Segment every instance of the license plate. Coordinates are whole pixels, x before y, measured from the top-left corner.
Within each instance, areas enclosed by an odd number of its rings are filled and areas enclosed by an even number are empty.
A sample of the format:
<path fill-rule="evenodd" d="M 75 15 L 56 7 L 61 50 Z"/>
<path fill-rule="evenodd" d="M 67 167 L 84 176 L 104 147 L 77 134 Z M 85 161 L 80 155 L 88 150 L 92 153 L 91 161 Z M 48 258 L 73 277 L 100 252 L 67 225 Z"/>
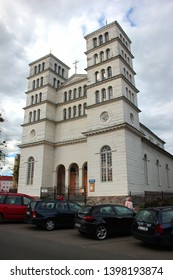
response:
<path fill-rule="evenodd" d="M 82 226 L 78 223 L 75 223 L 76 228 L 77 227 L 81 227 Z"/>
<path fill-rule="evenodd" d="M 148 231 L 148 228 L 143 226 L 138 226 L 138 229 L 144 231 Z"/>

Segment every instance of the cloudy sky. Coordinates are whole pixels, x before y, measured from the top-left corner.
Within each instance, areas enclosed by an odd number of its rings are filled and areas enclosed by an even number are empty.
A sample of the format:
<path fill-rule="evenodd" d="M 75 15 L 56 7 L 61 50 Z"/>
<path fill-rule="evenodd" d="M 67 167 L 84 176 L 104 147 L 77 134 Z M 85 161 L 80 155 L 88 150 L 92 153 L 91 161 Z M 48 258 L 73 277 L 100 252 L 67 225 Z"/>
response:
<path fill-rule="evenodd" d="M 138 105 L 141 110 L 140 117 L 141 122 L 166 142 L 165 149 L 173 155 L 173 96 L 172 92 L 173 88 L 173 65 L 172 61 L 173 51 L 173 0 L 84 0 L 0 0 L 0 113 L 2 113 L 5 119 L 4 123 L 0 123 L 1 137 L 1 142 L 4 137 L 7 141 L 7 152 L 9 156 L 9 162 L 12 162 L 14 155 L 20 152 L 17 146 L 21 142 L 22 132 L 22 125 L 26 100 L 27 83 L 26 79 L 29 73 L 29 63 L 51 52 L 71 68 L 70 75 L 74 74 L 74 61 L 78 59 L 78 73 L 85 73 L 86 61 L 86 56 L 84 53 L 86 49 L 84 36 L 89 33 L 103 26 L 107 23 L 117 20 L 130 38 L 132 42 L 132 52 L 135 58 L 133 62 L 134 68 L 137 74 L 135 78 L 137 87 L 139 91 L 138 98 Z M 4 167 L 3 174 L 8 172 Z"/>

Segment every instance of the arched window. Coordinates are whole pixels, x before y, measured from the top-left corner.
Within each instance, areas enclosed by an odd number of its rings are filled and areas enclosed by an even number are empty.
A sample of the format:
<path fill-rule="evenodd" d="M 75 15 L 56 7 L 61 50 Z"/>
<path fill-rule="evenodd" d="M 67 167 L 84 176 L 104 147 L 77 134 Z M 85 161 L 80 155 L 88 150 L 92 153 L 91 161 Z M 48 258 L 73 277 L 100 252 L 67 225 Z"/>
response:
<path fill-rule="evenodd" d="M 27 185 L 31 185 L 33 184 L 34 172 L 34 159 L 33 157 L 29 157 L 28 161 L 27 174 Z"/>
<path fill-rule="evenodd" d="M 64 92 L 64 102 L 67 102 L 67 92 Z"/>
<path fill-rule="evenodd" d="M 68 100 L 72 100 L 72 90 L 69 90 L 68 96 L 69 94 L 68 99 Z"/>
<path fill-rule="evenodd" d="M 161 186 L 161 181 L 160 172 L 160 168 L 161 166 L 158 159 L 157 158 L 156 163 L 157 174 L 158 186 Z"/>
<path fill-rule="evenodd" d="M 40 120 L 40 109 L 38 109 L 37 112 L 37 120 Z"/>
<path fill-rule="evenodd" d="M 107 69 L 107 74 L 108 78 L 112 77 L 112 68 L 109 66 Z"/>
<path fill-rule="evenodd" d="M 36 110 L 34 110 L 33 115 L 33 121 L 36 121 Z"/>
<path fill-rule="evenodd" d="M 110 49 L 106 49 L 106 59 L 109 59 L 110 57 Z"/>
<path fill-rule="evenodd" d="M 34 102 L 34 96 L 31 96 L 31 106 Z"/>
<path fill-rule="evenodd" d="M 149 184 L 148 175 L 148 159 L 147 154 L 145 154 L 143 159 L 144 161 L 144 174 L 145 184 L 148 185 Z"/>
<path fill-rule="evenodd" d="M 62 75 L 64 78 L 64 69 L 62 69 Z"/>
<path fill-rule="evenodd" d="M 113 90 L 112 86 L 109 86 L 108 89 L 108 98 L 109 100 L 113 98 Z"/>
<path fill-rule="evenodd" d="M 105 42 L 108 42 L 109 40 L 109 33 L 107 31 L 105 34 Z"/>
<path fill-rule="evenodd" d="M 70 120 L 71 116 L 71 107 L 69 107 L 68 110 L 68 117 Z"/>
<path fill-rule="evenodd" d="M 106 89 L 104 87 L 101 91 L 101 99 L 103 103 L 106 99 Z"/>
<path fill-rule="evenodd" d="M 35 80 L 33 80 L 32 85 L 32 89 L 35 89 Z"/>
<path fill-rule="evenodd" d="M 99 78 L 99 72 L 97 72 L 99 71 L 95 72 L 95 82 L 98 82 Z"/>
<path fill-rule="evenodd" d="M 104 59 L 104 52 L 102 50 L 100 53 L 100 61 L 101 63 Z"/>
<path fill-rule="evenodd" d="M 75 87 L 73 90 L 73 98 L 76 99 L 77 95 L 77 89 Z"/>
<path fill-rule="evenodd" d="M 97 38 L 93 38 L 93 47 L 97 47 Z"/>
<path fill-rule="evenodd" d="M 100 94 L 98 90 L 95 92 L 95 100 L 96 104 L 100 102 Z"/>
<path fill-rule="evenodd" d="M 36 94 L 35 97 L 35 103 L 38 103 L 38 94 Z"/>
<path fill-rule="evenodd" d="M 101 150 L 101 181 L 104 182 L 112 181 L 112 152 L 110 147 L 106 145 L 107 146 L 104 146 Z"/>
<path fill-rule="evenodd" d="M 73 106 L 73 117 L 76 117 L 76 106 Z"/>
<path fill-rule="evenodd" d="M 82 95 L 82 87 L 79 87 L 78 92 L 78 96 L 81 97 Z"/>
<path fill-rule="evenodd" d="M 38 68 L 38 72 L 42 71 L 41 70 L 41 65 L 39 63 Z"/>
<path fill-rule="evenodd" d="M 39 87 L 39 79 L 37 79 L 37 87 Z"/>
<path fill-rule="evenodd" d="M 42 71 L 46 70 L 45 69 L 45 63 L 43 61 L 42 66 Z"/>
<path fill-rule="evenodd" d="M 87 103 L 84 103 L 83 106 L 83 114 L 86 115 L 86 111 Z"/>
<path fill-rule="evenodd" d="M 94 64 L 97 64 L 98 62 L 98 54 L 95 54 L 94 57 Z"/>
<path fill-rule="evenodd" d="M 33 122 L 32 121 L 32 112 L 29 112 L 29 123 Z"/>
<path fill-rule="evenodd" d="M 39 95 L 39 102 L 42 102 L 42 92 L 40 92 Z"/>
<path fill-rule="evenodd" d="M 101 71 L 101 78 L 103 81 L 106 77 L 105 76 L 105 70 L 103 68 Z"/>
<path fill-rule="evenodd" d="M 57 64 L 55 62 L 54 67 L 54 71 L 57 72 Z"/>
<path fill-rule="evenodd" d="M 66 114 L 67 110 L 65 108 L 63 111 L 63 119 L 66 120 L 67 116 Z"/>
<path fill-rule="evenodd" d="M 166 164 L 166 175 L 167 183 L 167 187 L 170 188 L 170 184 L 169 171 L 169 166 L 170 165 Z"/>
<path fill-rule="evenodd" d="M 34 74 L 37 74 L 37 66 L 35 66 L 34 69 Z"/>
<path fill-rule="evenodd" d="M 61 71 L 61 67 L 59 66 L 58 66 L 58 73 L 59 75 Z"/>
<path fill-rule="evenodd" d="M 101 34 L 99 37 L 99 43 L 100 45 L 103 44 L 103 36 Z"/>
<path fill-rule="evenodd" d="M 78 106 L 78 116 L 81 116 L 82 112 L 81 108 L 82 110 L 82 107 L 80 103 Z"/>
<path fill-rule="evenodd" d="M 40 86 L 43 86 L 43 77 L 41 77 L 41 82 Z"/>
<path fill-rule="evenodd" d="M 84 85 L 83 88 L 83 92 L 85 97 L 87 94 L 87 85 Z"/>

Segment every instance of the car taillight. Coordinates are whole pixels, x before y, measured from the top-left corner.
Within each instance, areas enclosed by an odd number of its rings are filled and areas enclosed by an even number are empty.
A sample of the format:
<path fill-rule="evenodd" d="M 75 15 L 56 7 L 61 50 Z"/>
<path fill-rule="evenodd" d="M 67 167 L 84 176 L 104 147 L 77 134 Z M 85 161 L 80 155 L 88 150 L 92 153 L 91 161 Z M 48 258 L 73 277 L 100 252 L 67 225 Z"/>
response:
<path fill-rule="evenodd" d="M 157 224 L 155 229 L 155 233 L 162 234 L 163 232 L 163 228 L 161 224 Z"/>
<path fill-rule="evenodd" d="M 36 218 L 36 212 L 34 211 L 32 211 L 32 217 L 35 218 Z"/>
<path fill-rule="evenodd" d="M 90 222 L 94 221 L 94 217 L 92 216 L 84 216 L 83 219 L 88 222 Z"/>

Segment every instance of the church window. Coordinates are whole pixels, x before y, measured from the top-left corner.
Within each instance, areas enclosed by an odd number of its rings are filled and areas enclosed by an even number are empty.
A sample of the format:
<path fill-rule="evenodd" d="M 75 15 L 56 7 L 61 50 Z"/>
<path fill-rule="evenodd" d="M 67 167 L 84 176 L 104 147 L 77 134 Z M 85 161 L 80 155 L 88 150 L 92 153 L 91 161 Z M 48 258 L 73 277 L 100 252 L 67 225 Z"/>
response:
<path fill-rule="evenodd" d="M 107 71 L 108 78 L 112 77 L 112 69 L 113 68 L 109 67 L 108 66 Z"/>
<path fill-rule="evenodd" d="M 144 161 L 144 174 L 145 184 L 148 185 L 149 184 L 148 171 L 148 158 L 147 154 L 145 154 L 143 159 Z"/>
<path fill-rule="evenodd" d="M 102 147 L 101 152 L 101 181 L 104 182 L 112 181 L 112 152 L 110 147 L 106 145 L 107 146 Z"/>
<path fill-rule="evenodd" d="M 31 104 L 35 103 L 34 102 L 34 96 L 31 96 Z"/>
<path fill-rule="evenodd" d="M 157 174 L 158 186 L 161 186 L 161 181 L 160 172 L 160 168 L 161 166 L 158 159 L 157 158 L 156 163 Z"/>
<path fill-rule="evenodd" d="M 72 100 L 72 90 L 69 90 L 69 96 L 68 100 Z"/>
<path fill-rule="evenodd" d="M 98 82 L 99 78 L 99 72 L 97 72 L 99 71 L 95 72 L 95 82 Z"/>
<path fill-rule="evenodd" d="M 64 92 L 64 102 L 67 102 L 67 92 Z"/>
<path fill-rule="evenodd" d="M 113 90 L 112 86 L 109 86 L 108 89 L 108 98 L 109 100 L 113 98 Z"/>
<path fill-rule="evenodd" d="M 102 101 L 103 103 L 106 99 L 106 91 L 104 87 L 101 91 L 101 95 Z"/>
<path fill-rule="evenodd" d="M 62 75 L 64 78 L 64 69 L 62 69 Z"/>
<path fill-rule="evenodd" d="M 56 85 L 56 78 L 54 78 L 53 81 L 53 87 L 57 86 Z"/>
<path fill-rule="evenodd" d="M 101 71 L 101 77 L 103 81 L 106 77 L 105 76 L 105 70 L 103 68 Z"/>
<path fill-rule="evenodd" d="M 57 64 L 55 62 L 54 67 L 54 71 L 57 72 Z"/>
<path fill-rule="evenodd" d="M 36 110 L 34 110 L 33 115 L 33 121 L 36 121 Z"/>
<path fill-rule="evenodd" d="M 35 89 L 35 79 L 32 84 L 32 88 Z"/>
<path fill-rule="evenodd" d="M 73 98 L 76 99 L 77 95 L 77 89 L 75 87 L 73 90 Z"/>
<path fill-rule="evenodd" d="M 34 69 L 34 74 L 38 73 L 37 72 L 37 66 L 35 66 Z"/>
<path fill-rule="evenodd" d="M 78 116 L 81 116 L 82 112 L 81 108 L 82 110 L 82 107 L 80 103 L 78 106 Z"/>
<path fill-rule="evenodd" d="M 170 165 L 166 164 L 166 175 L 167 183 L 167 187 L 170 188 L 170 184 L 169 173 L 169 166 Z"/>
<path fill-rule="evenodd" d="M 101 63 L 104 59 L 104 52 L 102 50 L 100 53 L 100 61 Z"/>
<path fill-rule="evenodd" d="M 86 115 L 86 111 L 87 103 L 84 103 L 83 106 L 83 114 Z"/>
<path fill-rule="evenodd" d="M 106 49 L 106 59 L 109 59 L 110 57 L 110 49 Z"/>
<path fill-rule="evenodd" d="M 61 71 L 61 67 L 59 66 L 58 66 L 58 73 L 59 75 Z"/>
<path fill-rule="evenodd" d="M 37 120 L 40 120 L 40 109 L 38 109 L 37 112 Z"/>
<path fill-rule="evenodd" d="M 87 85 L 84 85 L 83 88 L 84 96 L 88 95 L 87 94 Z"/>
<path fill-rule="evenodd" d="M 39 87 L 39 79 L 37 79 L 37 87 Z"/>
<path fill-rule="evenodd" d="M 93 47 L 97 47 L 97 38 L 93 38 Z"/>
<path fill-rule="evenodd" d="M 42 92 L 40 92 L 39 95 L 39 102 L 42 102 Z"/>
<path fill-rule="evenodd" d="M 45 63 L 43 61 L 42 66 L 42 71 L 46 70 L 45 69 Z"/>
<path fill-rule="evenodd" d="M 77 96 L 81 97 L 82 95 L 82 87 L 79 87 L 78 92 L 79 95 Z"/>
<path fill-rule="evenodd" d="M 60 80 L 57 80 L 57 88 L 59 88 L 60 84 Z"/>
<path fill-rule="evenodd" d="M 76 117 L 76 106 L 73 106 L 73 117 Z"/>
<path fill-rule="evenodd" d="M 105 42 L 108 42 L 109 40 L 109 33 L 107 31 L 105 34 Z"/>
<path fill-rule="evenodd" d="M 32 121 L 32 112 L 30 112 L 29 115 L 29 123 L 33 122 Z"/>
<path fill-rule="evenodd" d="M 38 72 L 42 71 L 41 70 L 41 65 L 39 63 L 38 68 Z"/>
<path fill-rule="evenodd" d="M 99 43 L 100 45 L 103 44 L 103 36 L 101 34 L 99 37 Z"/>
<path fill-rule="evenodd" d="M 96 104 L 100 102 L 100 94 L 98 90 L 95 92 L 95 98 Z"/>
<path fill-rule="evenodd" d="M 65 108 L 63 111 L 63 119 L 66 120 L 67 116 L 67 114 L 66 116 L 67 110 Z"/>
<path fill-rule="evenodd" d="M 32 157 L 31 156 L 28 160 L 27 176 L 27 185 L 32 185 L 33 184 L 34 172 L 34 158 Z"/>
<path fill-rule="evenodd" d="M 41 82 L 40 86 L 43 86 L 43 77 L 41 77 Z"/>
<path fill-rule="evenodd" d="M 98 54 L 95 54 L 94 57 L 94 64 L 97 64 L 98 62 Z"/>
<path fill-rule="evenodd" d="M 38 103 L 38 94 L 36 94 L 35 97 L 35 103 Z"/>
<path fill-rule="evenodd" d="M 68 110 L 68 117 L 70 120 L 71 116 L 71 107 L 69 107 Z"/>

